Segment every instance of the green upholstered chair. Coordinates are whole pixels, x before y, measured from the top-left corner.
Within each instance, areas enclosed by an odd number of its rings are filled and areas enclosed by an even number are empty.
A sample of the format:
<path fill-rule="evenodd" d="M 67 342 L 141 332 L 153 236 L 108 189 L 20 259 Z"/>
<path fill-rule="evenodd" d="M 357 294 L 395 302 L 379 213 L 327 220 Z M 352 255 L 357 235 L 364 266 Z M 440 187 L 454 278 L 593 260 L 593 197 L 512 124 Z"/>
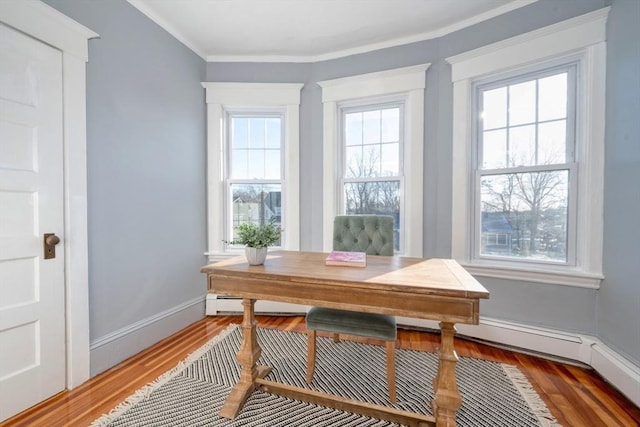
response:
<path fill-rule="evenodd" d="M 322 331 L 332 333 L 334 338 L 334 342 L 339 343 L 339 334 L 353 335 L 386 341 L 386 355 L 387 381 L 390 400 L 396 402 L 395 381 L 395 360 L 394 353 L 396 338 L 396 322 L 395 317 L 381 314 L 357 312 L 319 307 L 312 307 L 306 317 L 306 323 L 308 339 L 307 370 L 307 382 L 311 383 L 314 375 L 316 352 L 316 331 Z M 377 215 L 348 215 L 335 217 L 333 233 L 333 250 L 357 252 L 364 252 L 368 255 L 383 255 L 392 256 L 394 251 L 393 230 L 393 217 Z M 359 268 L 357 267 L 335 267 L 339 268 Z"/>

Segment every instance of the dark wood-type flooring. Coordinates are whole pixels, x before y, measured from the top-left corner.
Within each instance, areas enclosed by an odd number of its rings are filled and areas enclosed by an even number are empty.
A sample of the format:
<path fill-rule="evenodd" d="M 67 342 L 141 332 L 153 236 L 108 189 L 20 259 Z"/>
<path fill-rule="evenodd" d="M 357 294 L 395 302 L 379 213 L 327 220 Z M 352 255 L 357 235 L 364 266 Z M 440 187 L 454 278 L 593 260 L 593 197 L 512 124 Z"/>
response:
<path fill-rule="evenodd" d="M 125 361 L 73 390 L 63 392 L 40 404 L 0 424 L 0 427 L 19 426 L 39 427 L 70 426 L 86 426 L 140 388 L 175 366 L 178 362 L 212 338 L 232 323 L 241 323 L 241 316 L 216 316 L 203 319 Z M 613 388 L 594 371 L 537 357 L 490 346 L 461 338 L 456 338 L 455 346 L 459 356 L 467 356 L 516 365 L 523 371 L 555 417 L 563 426 L 589 427 L 640 426 L 640 409 Z M 400 329 L 398 335 L 398 347 L 428 351 L 436 351 L 439 344 L 439 335 L 430 332 Z M 299 316 L 258 316 L 258 326 L 304 332 L 304 318 Z"/>

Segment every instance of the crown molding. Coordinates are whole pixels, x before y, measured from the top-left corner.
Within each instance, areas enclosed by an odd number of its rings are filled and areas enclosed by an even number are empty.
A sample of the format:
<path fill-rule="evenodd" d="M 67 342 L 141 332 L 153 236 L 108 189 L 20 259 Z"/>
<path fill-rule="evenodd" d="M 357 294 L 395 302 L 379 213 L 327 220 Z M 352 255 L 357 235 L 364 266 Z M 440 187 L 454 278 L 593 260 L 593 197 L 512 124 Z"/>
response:
<path fill-rule="evenodd" d="M 198 45 L 183 34 L 171 24 L 151 10 L 146 4 L 139 0 L 127 0 L 132 6 L 142 13 L 159 26 L 207 62 L 207 54 Z"/>
<path fill-rule="evenodd" d="M 248 54 L 217 54 L 207 53 L 205 49 L 185 35 L 164 19 L 156 14 L 141 0 L 126 0 L 133 6 L 202 58 L 208 62 L 237 62 L 260 63 L 264 62 L 271 63 L 309 63 L 325 61 L 369 52 L 438 38 L 443 36 L 528 5 L 536 2 L 539 0 L 515 0 L 496 8 L 450 25 L 442 27 L 432 31 L 424 32 L 408 36 L 395 38 L 381 42 L 371 43 L 344 49 L 324 53 L 303 55 L 270 55 Z"/>

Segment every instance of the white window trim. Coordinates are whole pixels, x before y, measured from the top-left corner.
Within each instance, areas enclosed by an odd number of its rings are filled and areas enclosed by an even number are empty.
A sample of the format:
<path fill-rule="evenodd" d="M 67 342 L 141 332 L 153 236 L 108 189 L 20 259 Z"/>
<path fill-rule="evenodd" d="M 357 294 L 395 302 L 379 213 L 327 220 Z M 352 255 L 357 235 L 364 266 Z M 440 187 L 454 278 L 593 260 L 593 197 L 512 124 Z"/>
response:
<path fill-rule="evenodd" d="M 303 83 L 225 83 L 203 82 L 203 86 L 206 90 L 207 114 L 207 157 L 208 191 L 207 195 L 208 241 L 208 250 L 205 254 L 211 263 L 238 254 L 238 250 L 228 250 L 223 242 L 225 230 L 224 207 L 225 200 L 224 171 L 225 142 L 224 123 L 226 110 L 242 109 L 281 108 L 285 111 L 284 160 L 284 176 L 285 182 L 283 199 L 286 200 L 283 217 L 284 221 L 283 248 L 299 251 L 300 243 L 299 193 L 299 115 L 300 93 Z"/>
<path fill-rule="evenodd" d="M 606 22 L 610 7 L 602 9 L 445 59 L 452 65 L 453 99 L 453 142 L 452 255 L 474 275 L 598 289 L 602 280 L 603 234 L 604 131 L 605 121 Z M 576 137 L 580 142 L 575 157 L 580 169 L 577 207 L 579 214 L 577 224 L 577 263 L 574 267 L 558 266 L 523 266 L 522 264 L 473 259 L 470 234 L 472 230 L 472 165 L 473 105 L 472 83 L 489 76 L 576 54 L 580 57 L 581 76 L 577 82 L 585 95 L 583 103 L 577 106 L 578 120 L 585 125 L 578 127 Z"/>
<path fill-rule="evenodd" d="M 404 233 L 404 256 L 423 256 L 423 158 L 424 128 L 424 101 L 425 75 L 430 63 L 408 67 L 318 82 L 322 89 L 323 106 L 323 249 L 326 253 L 332 249 L 333 237 L 332 238 L 333 220 L 340 206 L 338 188 L 340 182 L 338 156 L 339 139 L 338 130 L 340 102 L 360 100 L 365 98 L 392 95 L 406 95 L 405 124 L 404 155 L 404 192 L 403 196 L 404 210 L 403 217 L 405 230 L 412 230 Z"/>

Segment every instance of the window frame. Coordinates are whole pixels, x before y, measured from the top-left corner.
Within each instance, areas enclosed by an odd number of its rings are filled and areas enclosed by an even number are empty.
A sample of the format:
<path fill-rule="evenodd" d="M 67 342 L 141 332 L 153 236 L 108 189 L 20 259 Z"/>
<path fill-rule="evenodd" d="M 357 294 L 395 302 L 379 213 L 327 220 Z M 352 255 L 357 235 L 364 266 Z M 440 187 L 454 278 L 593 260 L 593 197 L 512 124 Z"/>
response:
<path fill-rule="evenodd" d="M 286 195 L 286 187 L 284 157 L 285 148 L 286 111 L 281 108 L 236 108 L 224 108 L 225 117 L 224 122 L 225 147 L 224 166 L 224 215 L 225 228 L 224 226 L 224 240 L 231 241 L 233 236 L 233 207 L 232 186 L 235 184 L 261 184 L 265 185 L 274 184 L 280 184 L 282 210 L 281 215 L 281 224 L 286 224 L 286 208 L 287 204 Z M 237 117 L 249 117 L 253 118 L 258 117 L 276 117 L 281 119 L 281 145 L 279 149 L 280 153 L 280 178 L 233 178 L 231 175 L 232 138 L 231 133 L 228 128 L 231 122 L 231 119 Z M 281 242 L 285 242 L 287 230 L 283 227 Z M 240 246 L 228 245 L 228 250 L 240 249 Z M 283 246 L 276 246 L 280 248 Z"/>
<path fill-rule="evenodd" d="M 394 223 L 394 229 L 397 229 L 400 235 L 399 242 L 399 247 L 395 254 L 404 254 L 404 215 L 405 211 L 404 204 L 404 162 L 405 128 L 406 121 L 404 112 L 407 100 L 405 96 L 390 96 L 392 97 L 374 98 L 363 101 L 347 102 L 339 103 L 338 107 L 339 121 L 338 119 L 339 133 L 338 168 L 339 183 L 338 194 L 340 195 L 337 207 L 339 214 L 346 215 L 345 184 L 354 183 L 376 182 L 387 181 L 399 182 L 399 193 L 401 200 L 399 208 L 399 221 L 402 226 Z M 370 178 L 346 178 L 346 134 L 345 115 L 354 112 L 362 112 L 382 110 L 393 107 L 399 108 L 399 167 L 397 175 L 389 176 L 382 176 Z"/>
<path fill-rule="evenodd" d="M 405 139 L 403 157 L 404 171 L 404 185 L 401 189 L 405 211 L 403 215 L 406 230 L 413 230 L 404 236 L 404 255 L 421 257 L 423 253 L 423 156 L 424 134 L 424 92 L 426 84 L 426 72 L 430 63 L 413 66 L 317 82 L 322 89 L 323 115 L 323 251 L 327 252 L 332 249 L 333 237 L 333 219 L 339 212 L 341 192 L 339 170 L 340 152 L 340 111 L 339 106 L 349 103 L 365 103 L 388 96 L 405 97 L 405 117 L 403 128 Z"/>
<path fill-rule="evenodd" d="M 234 82 L 230 83 L 210 82 L 202 82 L 203 86 L 206 90 L 207 116 L 207 200 L 208 248 L 205 254 L 210 262 L 222 260 L 241 253 L 241 248 L 227 246 L 222 242 L 227 238 L 228 204 L 229 200 L 226 169 L 229 151 L 226 124 L 226 113 L 230 111 L 241 112 L 282 112 L 284 116 L 282 157 L 283 185 L 281 196 L 283 204 L 282 226 L 285 231 L 282 237 L 282 247 L 289 250 L 299 250 L 300 244 L 299 173 L 299 115 L 300 93 L 304 83 L 250 83 Z"/>
<path fill-rule="evenodd" d="M 604 133 L 605 119 L 606 22 L 610 7 L 602 9 L 445 59 L 452 67 L 453 97 L 454 104 L 453 119 L 452 218 L 452 256 L 473 274 L 479 276 L 598 289 L 602 280 L 603 236 Z M 575 261 L 569 265 L 556 265 L 475 258 L 473 235 L 476 200 L 474 200 L 474 139 L 476 130 L 473 118 L 474 104 L 474 83 L 507 74 L 527 74 L 533 67 L 575 60 L 578 68 L 576 81 L 579 97 L 576 106 L 575 152 L 577 197 L 571 202 L 576 204 L 573 211 L 581 213 L 575 217 Z"/>
<path fill-rule="evenodd" d="M 522 264 L 575 267 L 577 258 L 576 253 L 576 244 L 577 178 L 576 148 L 578 144 L 575 131 L 578 123 L 576 104 L 578 100 L 577 85 L 579 62 L 579 57 L 568 56 L 559 61 L 545 62 L 513 73 L 499 74 L 472 83 L 472 158 L 473 182 L 471 186 L 474 192 L 471 196 L 473 212 L 473 216 L 471 241 L 472 245 L 471 261 L 496 261 L 500 263 L 511 263 L 515 266 Z M 568 173 L 567 236 L 566 261 L 555 261 L 494 255 L 481 253 L 482 229 L 482 220 L 481 181 L 483 176 L 500 176 L 512 174 L 566 170 Z M 484 143 L 479 115 L 482 110 L 482 101 L 481 92 L 504 87 L 550 76 L 563 71 L 567 72 L 567 101 L 565 162 L 549 165 L 505 166 L 501 168 L 482 169 Z M 512 126 L 506 126 L 507 134 Z M 536 120 L 533 124 L 540 125 L 540 121 Z"/>

